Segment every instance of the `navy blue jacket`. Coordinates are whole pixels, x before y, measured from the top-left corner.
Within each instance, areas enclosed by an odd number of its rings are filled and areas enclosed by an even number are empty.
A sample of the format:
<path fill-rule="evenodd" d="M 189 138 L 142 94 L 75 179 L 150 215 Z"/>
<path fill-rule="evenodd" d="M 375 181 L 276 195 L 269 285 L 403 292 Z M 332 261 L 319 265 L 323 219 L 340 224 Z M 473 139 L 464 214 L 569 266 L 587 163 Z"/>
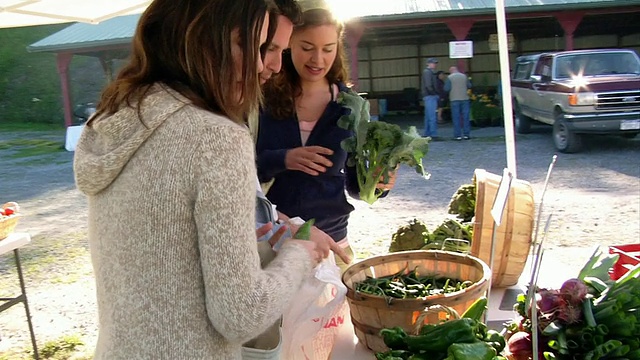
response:
<path fill-rule="evenodd" d="M 346 237 L 349 213 L 355 209 L 346 200 L 345 187 L 351 196 L 357 199 L 359 190 L 355 168 L 346 166 L 347 154 L 340 146 L 342 140 L 352 136 L 353 132 L 337 127 L 337 121 L 342 115 L 347 114 L 350 110 L 333 101 L 327 107 L 310 134 L 305 146 L 321 146 L 331 149 L 335 153 L 327 157 L 334 165 L 315 177 L 300 171 L 286 170 L 285 165 L 285 155 L 287 150 L 302 146 L 299 126 L 296 118 L 276 119 L 267 111 L 261 111 L 258 139 L 256 148 L 258 176 L 261 182 L 266 182 L 275 177 L 275 181 L 267 194 L 267 198 L 276 205 L 279 211 L 291 217 L 298 216 L 305 220 L 316 218 L 315 225 L 337 241 Z M 339 85 L 341 91 L 346 91 L 345 85 Z"/>

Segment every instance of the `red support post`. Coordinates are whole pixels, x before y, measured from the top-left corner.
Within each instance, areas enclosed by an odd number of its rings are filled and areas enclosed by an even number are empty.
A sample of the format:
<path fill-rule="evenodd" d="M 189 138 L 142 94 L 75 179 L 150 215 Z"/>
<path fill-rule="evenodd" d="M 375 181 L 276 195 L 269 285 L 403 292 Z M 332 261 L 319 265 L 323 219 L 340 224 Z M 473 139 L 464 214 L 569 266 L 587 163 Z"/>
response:
<path fill-rule="evenodd" d="M 63 102 L 65 125 L 67 127 L 72 126 L 72 110 L 70 88 L 69 83 L 69 77 L 68 73 L 69 65 L 73 56 L 73 53 L 58 53 L 56 58 L 57 64 L 57 68 L 59 75 L 61 83 L 62 94 Z"/>
<path fill-rule="evenodd" d="M 350 79 L 353 84 L 354 90 L 358 90 L 359 75 L 358 70 L 358 48 L 359 42 L 363 34 L 364 30 L 364 25 L 360 23 L 354 22 L 346 24 L 345 32 L 345 36 L 348 46 L 349 54 L 348 52 L 350 75 Z"/>
<path fill-rule="evenodd" d="M 467 36 L 475 21 L 474 19 L 466 18 L 462 18 L 458 19 L 447 19 L 445 22 L 457 41 L 461 41 L 465 40 Z M 457 66 L 460 72 L 465 72 L 466 59 L 457 59 Z"/>
<path fill-rule="evenodd" d="M 585 13 L 579 12 L 563 12 L 554 14 L 564 31 L 565 39 L 565 50 L 574 50 L 574 33 L 577 28 L 582 20 Z"/>

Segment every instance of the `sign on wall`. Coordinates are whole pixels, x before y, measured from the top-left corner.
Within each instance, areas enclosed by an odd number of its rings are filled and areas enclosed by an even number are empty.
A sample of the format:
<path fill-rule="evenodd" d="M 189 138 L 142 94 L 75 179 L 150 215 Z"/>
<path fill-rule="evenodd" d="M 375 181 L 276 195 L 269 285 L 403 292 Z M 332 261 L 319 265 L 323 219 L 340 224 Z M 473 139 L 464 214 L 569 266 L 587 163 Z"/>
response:
<path fill-rule="evenodd" d="M 453 59 L 468 58 L 473 58 L 473 41 L 450 41 L 449 44 L 449 58 Z"/>
<path fill-rule="evenodd" d="M 496 34 L 490 34 L 488 41 L 488 45 L 490 50 L 493 51 L 498 51 L 498 35 Z M 513 50 L 515 46 L 515 39 L 513 35 L 514 34 L 509 33 L 508 35 L 507 33 L 508 45 L 508 50 Z"/>

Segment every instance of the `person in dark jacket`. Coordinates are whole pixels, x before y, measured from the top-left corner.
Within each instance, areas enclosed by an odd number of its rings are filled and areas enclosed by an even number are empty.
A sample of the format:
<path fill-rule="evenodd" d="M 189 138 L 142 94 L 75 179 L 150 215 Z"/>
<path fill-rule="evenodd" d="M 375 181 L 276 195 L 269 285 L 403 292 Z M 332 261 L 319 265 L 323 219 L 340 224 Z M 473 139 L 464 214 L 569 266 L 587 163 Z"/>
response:
<path fill-rule="evenodd" d="M 346 166 L 347 154 L 340 146 L 342 140 L 352 136 L 352 132 L 337 126 L 337 120 L 343 115 L 347 114 L 348 110 L 336 102 L 339 92 L 347 90 L 347 71 L 343 45 L 341 40 L 342 26 L 325 7 L 305 7 L 303 2 L 303 25 L 294 27 L 289 50 L 283 54 L 283 67 L 281 72 L 264 85 L 265 103 L 261 115 L 256 149 L 258 173 L 261 182 L 274 181 L 267 193 L 268 199 L 278 206 L 279 211 L 290 216 L 296 216 L 306 220 L 314 218 L 316 226 L 330 236 L 353 258 L 353 252 L 347 240 L 347 227 L 349 215 L 355 208 L 346 200 L 345 189 L 356 199 L 359 191 L 355 168 Z M 337 264 L 344 270 L 348 264 L 336 257 Z"/>
<path fill-rule="evenodd" d="M 446 106 L 448 98 L 448 94 L 444 89 L 444 85 L 447 78 L 446 72 L 439 70 L 436 74 L 436 91 L 439 97 L 438 101 L 437 110 L 437 120 L 438 124 L 444 123 L 443 116 L 443 111 Z"/>
<path fill-rule="evenodd" d="M 422 93 L 424 104 L 424 131 L 423 136 L 429 136 L 435 140 L 438 136 L 437 117 L 437 112 L 439 95 L 436 89 L 437 80 L 436 71 L 438 60 L 435 58 L 429 58 L 427 61 L 427 66 L 424 70 L 422 76 Z"/>

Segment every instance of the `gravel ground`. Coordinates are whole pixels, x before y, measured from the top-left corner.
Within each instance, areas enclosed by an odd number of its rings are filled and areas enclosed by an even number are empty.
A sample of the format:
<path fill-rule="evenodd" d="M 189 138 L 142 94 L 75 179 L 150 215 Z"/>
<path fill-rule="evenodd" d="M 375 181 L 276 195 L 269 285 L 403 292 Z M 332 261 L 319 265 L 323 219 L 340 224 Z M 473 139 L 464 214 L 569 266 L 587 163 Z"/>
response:
<path fill-rule="evenodd" d="M 63 335 L 80 335 L 90 350 L 97 333 L 94 289 L 89 256 L 86 244 L 86 200 L 73 186 L 72 153 L 62 152 L 26 158 L 14 158 L 10 156 L 16 150 L 0 148 L 0 202 L 17 201 L 22 205 L 24 215 L 16 230 L 32 234 L 32 243 L 21 250 L 35 329 L 40 344 Z M 559 154 L 544 201 L 542 220 L 553 214 L 545 247 L 545 256 L 572 269 L 579 268 L 595 245 L 639 243 L 640 233 L 640 139 L 628 140 L 615 137 L 595 137 L 588 139 L 588 147 L 579 154 Z M 351 217 L 349 237 L 357 253 L 362 257 L 386 253 L 392 232 L 412 218 L 422 219 L 431 229 L 447 218 L 447 207 L 451 196 L 459 186 L 470 181 L 477 167 L 499 175 L 506 166 L 504 128 L 484 128 L 472 130 L 472 140 L 458 142 L 452 140 L 433 142 L 424 164 L 432 177 L 427 181 L 408 168 L 400 168 L 395 188 L 388 197 L 370 206 L 363 202 L 353 201 L 356 210 Z M 531 134 L 517 137 L 517 177 L 531 183 L 538 205 L 548 167 L 555 152 L 549 127 L 539 126 Z M 29 346 L 28 335 L 23 308 L 17 306 L 0 315 L 0 358 L 15 358 Z M 10 255 L 0 255 L 0 288 L 3 292 L 17 289 Z M 41 138 L 64 142 L 64 133 L 23 133 L 13 132 L 0 134 L 0 144 L 12 138 Z M 451 126 L 441 127 L 443 138 L 451 137 Z M 408 118 L 402 124 L 419 124 L 419 118 Z"/>

